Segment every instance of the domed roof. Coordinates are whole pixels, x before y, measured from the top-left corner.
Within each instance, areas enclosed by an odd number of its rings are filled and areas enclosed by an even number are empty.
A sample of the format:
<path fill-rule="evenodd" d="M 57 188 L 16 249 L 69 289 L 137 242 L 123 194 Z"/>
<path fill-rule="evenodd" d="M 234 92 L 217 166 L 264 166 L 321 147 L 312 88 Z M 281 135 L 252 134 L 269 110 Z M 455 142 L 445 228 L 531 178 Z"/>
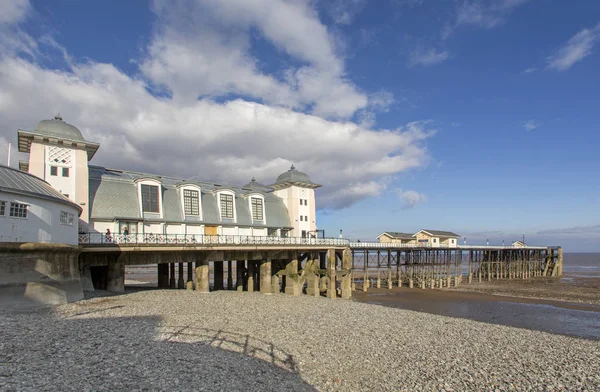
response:
<path fill-rule="evenodd" d="M 320 187 L 320 185 L 313 183 L 309 176 L 306 174 L 297 170 L 293 164 L 288 171 L 283 173 L 279 175 L 275 184 L 273 185 L 275 186 L 279 185 L 280 188 L 283 185 L 293 184 L 305 187 L 313 188 Z"/>
<path fill-rule="evenodd" d="M 64 139 L 76 141 L 85 141 L 79 129 L 72 125 L 65 122 L 61 116 L 58 113 L 53 119 L 45 120 L 40 121 L 37 125 L 34 132 L 41 133 L 45 135 L 54 137 L 60 139 Z"/>
<path fill-rule="evenodd" d="M 261 183 L 257 182 L 255 178 L 253 177 L 249 183 L 243 186 L 243 188 L 247 188 L 253 190 L 251 191 L 264 192 L 272 191 L 272 188 L 269 187 Z"/>

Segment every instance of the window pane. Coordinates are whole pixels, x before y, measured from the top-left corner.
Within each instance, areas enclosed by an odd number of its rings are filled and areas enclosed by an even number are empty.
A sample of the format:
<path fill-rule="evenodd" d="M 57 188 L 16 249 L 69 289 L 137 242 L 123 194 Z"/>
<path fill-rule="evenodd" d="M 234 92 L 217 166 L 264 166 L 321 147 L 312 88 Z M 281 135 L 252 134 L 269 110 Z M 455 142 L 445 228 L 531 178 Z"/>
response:
<path fill-rule="evenodd" d="M 13 217 L 26 218 L 27 216 L 27 205 L 18 203 L 11 203 L 10 208 L 10 216 Z"/>
<path fill-rule="evenodd" d="M 57 176 L 57 169 L 59 169 L 55 166 L 51 166 L 50 169 L 50 175 L 53 176 Z"/>
<path fill-rule="evenodd" d="M 194 190 L 184 190 L 184 205 L 185 215 L 199 215 L 199 192 Z"/>
<path fill-rule="evenodd" d="M 0 216 L 3 216 L 5 213 L 6 206 L 6 202 L 4 201 L 0 201 Z"/>
<path fill-rule="evenodd" d="M 64 167 L 63 169 L 62 167 L 62 176 L 65 177 L 69 177 L 69 168 Z"/>
<path fill-rule="evenodd" d="M 228 218 L 233 219 L 234 215 L 233 210 L 233 195 L 221 194 L 220 197 L 221 214 L 222 218 Z"/>
<path fill-rule="evenodd" d="M 141 186 L 142 200 L 142 204 L 143 212 L 148 212 L 159 213 L 159 187 L 152 185 L 142 184 Z"/>
<path fill-rule="evenodd" d="M 251 198 L 252 216 L 253 220 L 263 220 L 263 206 L 262 199 L 258 198 Z"/>

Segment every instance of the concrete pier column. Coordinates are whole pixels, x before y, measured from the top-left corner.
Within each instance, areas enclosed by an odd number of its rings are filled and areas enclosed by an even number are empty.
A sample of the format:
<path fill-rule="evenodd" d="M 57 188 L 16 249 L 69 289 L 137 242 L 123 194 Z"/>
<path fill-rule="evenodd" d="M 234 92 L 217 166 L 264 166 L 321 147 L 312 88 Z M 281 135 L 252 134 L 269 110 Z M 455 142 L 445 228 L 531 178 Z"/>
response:
<path fill-rule="evenodd" d="M 433 289 L 435 288 L 435 279 L 431 279 L 430 282 L 430 288 Z"/>
<path fill-rule="evenodd" d="M 285 294 L 292 295 L 296 296 L 301 294 L 301 287 L 299 290 L 297 286 L 300 286 L 299 282 L 298 269 L 298 265 L 297 254 L 294 254 L 293 259 L 288 261 L 286 265 L 286 277 Z"/>
<path fill-rule="evenodd" d="M 119 257 L 109 261 L 108 265 L 107 278 L 107 291 L 114 292 L 124 292 L 125 272 L 125 264 L 123 260 L 119 260 Z"/>
<path fill-rule="evenodd" d="M 469 273 L 468 280 L 469 285 L 471 282 L 472 284 L 472 273 Z"/>
<path fill-rule="evenodd" d="M 223 272 L 223 261 L 215 261 L 213 262 L 214 274 L 214 290 L 222 290 L 224 289 L 223 280 L 224 276 Z"/>
<path fill-rule="evenodd" d="M 254 276 L 254 261 L 252 260 L 248 260 L 248 270 L 247 291 L 250 292 L 254 292 L 255 287 Z"/>
<path fill-rule="evenodd" d="M 167 264 L 158 264 L 157 267 L 157 272 L 158 276 L 157 278 L 158 284 L 158 288 L 161 289 L 165 289 L 169 287 L 169 265 Z"/>
<path fill-rule="evenodd" d="M 451 278 L 449 275 L 447 278 L 446 287 L 451 287 Z"/>
<path fill-rule="evenodd" d="M 180 289 L 184 289 L 185 285 L 184 276 L 184 263 L 180 263 L 182 262 L 178 263 L 178 281 L 177 288 Z"/>
<path fill-rule="evenodd" d="M 413 288 L 413 279 L 409 279 L 409 288 Z"/>
<path fill-rule="evenodd" d="M 91 275 L 91 271 L 89 266 L 86 265 L 81 268 L 80 277 L 81 275 L 81 282 L 82 290 L 84 291 L 93 292 L 95 291 L 92 278 Z"/>
<path fill-rule="evenodd" d="M 226 262 L 228 263 L 227 268 L 228 266 L 227 275 L 227 289 L 229 290 L 233 290 L 233 279 L 232 262 L 233 261 L 229 260 Z"/>
<path fill-rule="evenodd" d="M 209 293 L 209 263 L 205 259 L 200 261 L 196 262 L 196 291 L 203 293 Z"/>
<path fill-rule="evenodd" d="M 279 293 L 280 291 L 280 277 L 276 274 L 274 275 L 272 275 L 271 282 L 271 293 Z"/>
<path fill-rule="evenodd" d="M 262 261 L 260 265 L 260 292 L 264 294 L 271 294 L 271 258 L 267 256 L 267 259 Z"/>
<path fill-rule="evenodd" d="M 175 269 L 175 263 L 169 263 L 169 288 L 174 289 L 176 288 Z"/>
<path fill-rule="evenodd" d="M 392 267 L 388 268 L 387 283 L 388 281 L 387 287 L 388 289 L 392 289 L 393 288 L 392 277 Z"/>
<path fill-rule="evenodd" d="M 245 260 L 237 260 L 236 263 L 236 289 L 238 292 L 242 292 L 244 287 L 243 277 L 243 273 L 245 268 Z"/>
<path fill-rule="evenodd" d="M 193 281 L 193 264 L 192 262 L 188 262 L 187 265 L 187 274 L 186 289 L 189 290 L 193 290 L 194 286 Z"/>
<path fill-rule="evenodd" d="M 326 292 L 328 289 L 328 277 L 326 276 L 321 276 L 319 279 L 319 291 L 322 292 Z"/>

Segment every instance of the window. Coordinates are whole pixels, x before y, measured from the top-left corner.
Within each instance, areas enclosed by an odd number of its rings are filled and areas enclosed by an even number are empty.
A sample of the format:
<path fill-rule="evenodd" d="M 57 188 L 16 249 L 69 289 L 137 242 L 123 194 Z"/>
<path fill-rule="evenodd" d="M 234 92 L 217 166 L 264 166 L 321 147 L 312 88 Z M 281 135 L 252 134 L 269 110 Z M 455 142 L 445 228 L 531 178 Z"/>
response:
<path fill-rule="evenodd" d="M 435 237 L 433 240 L 433 243 L 437 243 L 437 239 Z"/>
<path fill-rule="evenodd" d="M 63 196 L 66 196 L 64 197 L 69 198 L 69 194 L 63 194 Z"/>
<path fill-rule="evenodd" d="M 307 206 L 307 201 L 309 200 L 305 199 L 304 200 L 304 205 Z"/>
<path fill-rule="evenodd" d="M 5 201 L 0 201 L 0 216 L 4 216 L 5 215 L 6 203 Z"/>
<path fill-rule="evenodd" d="M 308 221 L 308 216 L 306 216 L 304 217 L 305 221 L 309 222 Z"/>
<path fill-rule="evenodd" d="M 69 168 L 67 167 L 63 167 L 62 170 L 62 177 L 69 177 Z"/>
<path fill-rule="evenodd" d="M 64 212 L 66 211 L 61 211 L 60 216 L 60 224 L 65 225 L 73 226 L 74 220 L 74 216 L 72 213 Z"/>
<path fill-rule="evenodd" d="M 252 197 L 251 200 L 252 216 L 253 220 L 263 220 L 263 207 L 262 198 Z"/>
<path fill-rule="evenodd" d="M 221 217 L 224 218 L 228 218 L 233 219 L 234 217 L 233 206 L 233 196 L 228 194 L 221 194 L 220 197 Z"/>
<path fill-rule="evenodd" d="M 190 190 L 184 189 L 184 207 L 185 215 L 192 215 L 199 216 L 199 192 L 195 190 Z"/>
<path fill-rule="evenodd" d="M 17 203 L 12 203 L 11 201 L 10 208 L 10 217 L 26 218 L 27 216 L 27 207 L 29 207 L 25 204 Z"/>
<path fill-rule="evenodd" d="M 57 173 L 58 167 L 54 166 L 51 166 L 50 169 L 50 175 L 53 176 L 57 176 Z"/>
<path fill-rule="evenodd" d="M 303 221 L 303 216 L 301 215 L 300 217 L 300 221 Z"/>
<path fill-rule="evenodd" d="M 300 203 L 300 205 L 303 205 L 303 199 L 299 199 Z"/>
<path fill-rule="evenodd" d="M 160 213 L 159 206 L 159 187 L 154 185 L 141 184 L 142 204 L 142 208 L 143 212 Z"/>

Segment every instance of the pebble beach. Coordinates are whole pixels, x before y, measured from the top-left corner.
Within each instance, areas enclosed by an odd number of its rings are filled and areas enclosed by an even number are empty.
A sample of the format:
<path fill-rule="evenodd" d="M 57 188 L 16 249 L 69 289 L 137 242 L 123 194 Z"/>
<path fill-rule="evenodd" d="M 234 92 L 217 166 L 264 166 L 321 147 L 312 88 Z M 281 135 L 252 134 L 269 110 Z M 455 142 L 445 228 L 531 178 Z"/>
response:
<path fill-rule="evenodd" d="M 52 308 L 0 313 L 0 390 L 7 391 L 220 391 L 362 391 L 366 390 L 383 391 L 539 391 L 558 390 L 596 391 L 600 389 L 600 342 L 536 331 L 392 308 L 348 300 L 220 291 L 207 294 L 178 290 L 144 290 L 118 295 L 94 298 Z"/>

